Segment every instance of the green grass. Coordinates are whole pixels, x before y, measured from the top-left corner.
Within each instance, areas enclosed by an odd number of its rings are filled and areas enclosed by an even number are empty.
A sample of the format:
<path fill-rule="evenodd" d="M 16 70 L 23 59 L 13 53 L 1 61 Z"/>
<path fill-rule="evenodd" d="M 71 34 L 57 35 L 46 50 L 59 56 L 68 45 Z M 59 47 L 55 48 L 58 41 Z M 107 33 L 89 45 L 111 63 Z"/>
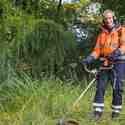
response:
<path fill-rule="evenodd" d="M 125 121 L 125 115 L 121 115 L 119 119 L 115 120 L 111 120 L 111 107 L 110 109 L 111 103 L 111 91 L 109 87 L 108 92 L 107 94 L 106 92 L 106 99 L 105 103 L 106 107 L 105 106 L 105 111 L 100 121 L 96 122 L 91 118 L 91 116 L 92 106 L 91 106 L 95 92 L 95 86 L 89 89 L 89 90 L 81 100 L 78 106 L 79 107 L 76 111 L 72 110 L 68 111 L 71 107 L 73 103 L 81 93 L 84 90 L 85 86 L 80 84 L 76 85 L 77 84 L 74 85 L 70 83 L 63 83 L 62 81 L 58 80 L 43 80 L 39 81 L 35 80 L 31 80 L 29 77 L 24 74 L 23 75 L 23 79 L 21 79 L 17 77 L 11 77 L 13 78 L 7 80 L 3 83 L 0 86 L 0 125 L 56 125 L 57 121 L 63 118 L 66 119 L 73 119 L 77 120 L 81 125 L 87 124 L 85 125 L 124 125 Z M 124 108 L 122 114 L 124 114 L 125 113 L 125 109 Z"/>

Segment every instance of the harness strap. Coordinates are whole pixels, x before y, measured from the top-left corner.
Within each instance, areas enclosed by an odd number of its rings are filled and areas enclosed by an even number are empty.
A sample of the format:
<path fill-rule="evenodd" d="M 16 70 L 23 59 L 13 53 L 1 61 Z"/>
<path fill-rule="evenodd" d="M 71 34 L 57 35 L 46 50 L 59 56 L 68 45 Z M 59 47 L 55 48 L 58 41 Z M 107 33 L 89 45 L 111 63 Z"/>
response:
<path fill-rule="evenodd" d="M 106 66 L 102 66 L 98 69 L 103 70 L 109 70 L 113 69 L 113 63 L 112 65 Z"/>

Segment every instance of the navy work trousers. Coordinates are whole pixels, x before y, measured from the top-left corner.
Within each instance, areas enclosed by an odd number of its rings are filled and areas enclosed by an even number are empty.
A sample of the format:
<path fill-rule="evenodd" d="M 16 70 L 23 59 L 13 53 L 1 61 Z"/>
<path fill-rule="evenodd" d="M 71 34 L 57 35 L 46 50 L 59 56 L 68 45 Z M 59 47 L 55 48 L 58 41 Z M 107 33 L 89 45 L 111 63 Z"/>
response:
<path fill-rule="evenodd" d="M 94 106 L 94 110 L 96 111 L 103 112 L 104 106 L 104 97 L 106 88 L 109 80 L 111 80 L 111 83 L 113 92 L 112 97 L 113 95 L 112 100 L 112 111 L 115 112 L 119 113 L 121 111 L 122 107 L 122 100 L 123 84 L 123 80 L 125 77 L 125 63 L 116 63 L 118 64 L 114 64 L 113 68 L 111 69 L 100 70 L 100 71 L 97 78 L 96 92 L 93 105 Z"/>

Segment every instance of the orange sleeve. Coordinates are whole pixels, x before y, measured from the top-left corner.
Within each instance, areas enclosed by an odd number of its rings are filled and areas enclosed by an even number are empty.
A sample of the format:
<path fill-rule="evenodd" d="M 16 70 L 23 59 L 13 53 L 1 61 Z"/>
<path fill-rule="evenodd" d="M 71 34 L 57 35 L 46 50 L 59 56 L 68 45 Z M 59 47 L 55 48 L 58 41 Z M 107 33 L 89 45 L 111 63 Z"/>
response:
<path fill-rule="evenodd" d="M 91 54 L 95 59 L 98 59 L 100 55 L 100 42 L 101 36 L 100 34 L 97 38 L 95 47 Z"/>
<path fill-rule="evenodd" d="M 120 49 L 123 54 L 125 54 L 125 27 L 122 27 L 121 33 L 120 44 Z"/>

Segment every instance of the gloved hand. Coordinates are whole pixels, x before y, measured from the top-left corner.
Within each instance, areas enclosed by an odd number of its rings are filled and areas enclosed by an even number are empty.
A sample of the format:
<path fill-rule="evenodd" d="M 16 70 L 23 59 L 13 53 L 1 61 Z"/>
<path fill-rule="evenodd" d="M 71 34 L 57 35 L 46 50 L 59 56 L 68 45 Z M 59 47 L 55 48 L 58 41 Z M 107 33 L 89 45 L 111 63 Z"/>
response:
<path fill-rule="evenodd" d="M 83 59 L 81 63 L 84 64 L 90 64 L 95 60 L 93 56 L 89 55 L 86 59 Z"/>
<path fill-rule="evenodd" d="M 118 57 L 122 55 L 121 51 L 119 50 L 121 49 L 118 49 L 116 50 L 112 53 L 109 55 L 109 59 L 110 61 L 114 61 L 118 60 Z"/>

